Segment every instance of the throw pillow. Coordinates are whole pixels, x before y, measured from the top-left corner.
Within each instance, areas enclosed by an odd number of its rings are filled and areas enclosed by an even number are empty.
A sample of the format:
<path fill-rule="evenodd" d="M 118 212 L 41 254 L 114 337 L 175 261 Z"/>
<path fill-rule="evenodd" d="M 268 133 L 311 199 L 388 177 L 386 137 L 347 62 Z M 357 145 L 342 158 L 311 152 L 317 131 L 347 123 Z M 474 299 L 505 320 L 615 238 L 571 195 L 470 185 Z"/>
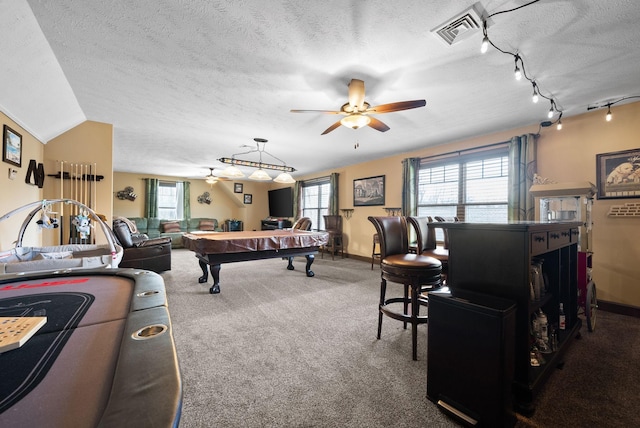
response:
<path fill-rule="evenodd" d="M 177 222 L 164 222 L 166 223 L 162 223 L 163 232 L 166 233 L 177 233 L 181 232 L 179 223 Z"/>
<path fill-rule="evenodd" d="M 199 230 L 204 231 L 215 231 L 215 225 L 214 221 L 210 220 L 201 220 L 199 223 Z"/>

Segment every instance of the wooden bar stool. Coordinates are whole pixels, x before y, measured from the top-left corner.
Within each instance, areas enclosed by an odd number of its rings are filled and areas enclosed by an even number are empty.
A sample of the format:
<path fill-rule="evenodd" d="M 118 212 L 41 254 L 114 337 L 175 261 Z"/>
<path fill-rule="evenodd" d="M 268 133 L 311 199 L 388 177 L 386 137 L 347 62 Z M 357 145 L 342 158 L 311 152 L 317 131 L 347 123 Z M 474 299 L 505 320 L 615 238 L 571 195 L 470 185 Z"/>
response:
<path fill-rule="evenodd" d="M 371 259 L 371 270 L 373 270 L 374 264 L 375 259 L 380 259 L 380 250 L 379 245 L 380 247 L 379 237 L 377 233 L 373 235 L 373 245 Z"/>
<path fill-rule="evenodd" d="M 401 216 L 373 217 L 367 217 L 374 225 L 379 236 L 381 257 L 381 283 L 379 307 L 377 339 L 380 339 L 383 315 L 403 321 L 405 329 L 408 322 L 412 327 L 412 352 L 413 360 L 417 360 L 417 326 L 428 321 L 428 315 L 419 316 L 419 309 L 421 305 L 426 306 L 428 302 L 420 293 L 427 288 L 434 289 L 440 287 L 442 265 L 440 261 L 434 258 L 408 252 L 408 234 L 406 218 Z M 403 284 L 404 288 L 404 297 L 398 297 L 386 298 L 386 289 L 387 281 Z M 397 310 L 389 305 L 402 303 L 402 311 Z"/>
<path fill-rule="evenodd" d="M 417 253 L 423 255 L 438 259 L 442 264 L 442 271 L 443 283 L 446 282 L 446 278 L 448 274 L 448 263 L 449 255 L 447 230 L 443 228 L 445 235 L 445 245 L 441 246 L 437 245 L 436 238 L 436 233 L 434 227 L 429 227 L 429 223 L 433 225 L 432 217 L 411 217 L 407 217 L 408 222 L 412 225 L 416 232 L 417 236 Z"/>

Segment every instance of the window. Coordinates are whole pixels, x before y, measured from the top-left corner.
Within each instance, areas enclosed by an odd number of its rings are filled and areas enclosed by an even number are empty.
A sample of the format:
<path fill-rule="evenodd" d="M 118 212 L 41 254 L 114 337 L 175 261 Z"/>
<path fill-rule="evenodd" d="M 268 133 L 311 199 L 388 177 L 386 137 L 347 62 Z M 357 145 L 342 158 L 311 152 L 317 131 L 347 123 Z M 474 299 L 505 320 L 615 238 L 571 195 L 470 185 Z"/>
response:
<path fill-rule="evenodd" d="M 458 217 L 461 221 L 472 222 L 506 222 L 508 218 L 508 153 L 504 150 L 468 155 L 455 158 L 437 161 L 424 160 L 419 172 L 418 195 L 418 216 L 439 216 L 447 218 Z"/>
<path fill-rule="evenodd" d="M 183 183 L 179 182 L 168 182 L 160 181 L 158 185 L 158 217 L 164 219 L 177 220 L 183 218 L 183 201 L 184 195 L 183 188 Z"/>
<path fill-rule="evenodd" d="M 301 209 L 303 217 L 309 217 L 313 223 L 312 230 L 324 230 L 325 226 L 323 216 L 328 214 L 329 206 L 330 186 L 329 177 L 307 181 L 303 183 L 301 189 L 302 193 L 301 198 Z"/>

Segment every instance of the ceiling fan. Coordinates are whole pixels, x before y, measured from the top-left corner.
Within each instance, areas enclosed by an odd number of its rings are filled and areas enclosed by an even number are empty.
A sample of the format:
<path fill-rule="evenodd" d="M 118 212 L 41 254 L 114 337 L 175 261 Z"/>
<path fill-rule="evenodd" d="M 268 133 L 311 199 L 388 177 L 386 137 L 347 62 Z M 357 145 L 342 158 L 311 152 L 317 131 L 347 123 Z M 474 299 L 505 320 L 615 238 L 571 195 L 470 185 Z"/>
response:
<path fill-rule="evenodd" d="M 210 167 L 209 166 L 210 171 L 210 175 L 205 176 L 205 180 L 208 184 L 212 184 L 218 181 L 228 181 L 229 179 L 230 178 L 214 175 L 213 170 L 215 169 Z"/>
<path fill-rule="evenodd" d="M 390 129 L 387 125 L 370 115 L 375 114 L 387 113 L 426 106 L 426 100 L 417 100 L 389 103 L 371 107 L 369 103 L 364 100 L 365 94 L 365 90 L 364 81 L 357 79 L 352 79 L 348 86 L 348 102 L 343 105 L 339 111 L 325 110 L 291 110 L 291 112 L 298 113 L 306 113 L 311 112 L 315 113 L 338 114 L 345 116 L 339 121 L 333 124 L 320 135 L 324 135 L 336 129 L 341 125 L 354 129 L 357 129 L 363 126 L 369 126 L 381 132 L 385 132 Z"/>

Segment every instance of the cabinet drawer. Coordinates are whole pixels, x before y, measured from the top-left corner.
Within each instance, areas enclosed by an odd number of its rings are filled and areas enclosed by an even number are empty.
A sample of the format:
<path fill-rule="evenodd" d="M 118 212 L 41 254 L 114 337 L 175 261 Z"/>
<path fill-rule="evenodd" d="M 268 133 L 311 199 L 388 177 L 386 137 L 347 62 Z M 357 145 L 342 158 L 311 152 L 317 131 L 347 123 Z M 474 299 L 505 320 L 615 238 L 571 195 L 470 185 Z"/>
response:
<path fill-rule="evenodd" d="M 562 230 L 556 230 L 548 232 L 548 243 L 549 249 L 554 249 L 563 247 L 571 243 L 571 236 L 570 229 L 566 229 Z"/>
<path fill-rule="evenodd" d="M 537 232 L 531 234 L 531 251 L 532 255 L 540 254 L 546 252 L 548 248 L 548 232 Z"/>
<path fill-rule="evenodd" d="M 571 228 L 570 231 L 571 243 L 574 243 L 579 242 L 579 229 L 577 228 Z"/>

